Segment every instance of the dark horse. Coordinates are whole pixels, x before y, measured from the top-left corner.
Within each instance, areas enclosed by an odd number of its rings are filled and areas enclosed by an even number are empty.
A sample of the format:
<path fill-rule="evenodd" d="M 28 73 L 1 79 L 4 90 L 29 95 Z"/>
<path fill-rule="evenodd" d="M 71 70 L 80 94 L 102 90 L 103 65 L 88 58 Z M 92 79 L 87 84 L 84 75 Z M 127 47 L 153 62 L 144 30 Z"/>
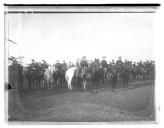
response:
<path fill-rule="evenodd" d="M 100 87 L 100 82 L 103 81 L 104 75 L 104 70 L 101 68 L 92 68 L 92 78 L 93 86 L 98 87 Z"/>
<path fill-rule="evenodd" d="M 126 89 L 128 89 L 129 75 L 129 70 L 127 68 L 123 67 L 121 69 L 121 74 L 120 76 L 122 79 L 124 91 Z"/>
<path fill-rule="evenodd" d="M 28 81 L 28 84 L 31 89 L 35 88 L 38 89 L 42 86 L 40 85 L 43 85 L 44 75 L 44 71 L 39 69 L 28 69 L 26 73 L 26 77 Z"/>
<path fill-rule="evenodd" d="M 93 88 L 95 88 L 99 87 L 100 82 L 103 78 L 103 73 L 104 73 L 102 68 L 93 68 L 95 69 L 91 68 L 76 68 L 75 72 L 74 73 L 73 80 L 74 86 L 78 87 L 79 88 L 83 88 L 84 90 L 88 90 L 89 88 L 89 92 L 93 92 Z"/>
<path fill-rule="evenodd" d="M 109 68 L 107 73 L 107 77 L 110 82 L 111 80 L 112 88 L 112 93 L 114 90 L 115 87 L 116 89 L 117 77 L 118 77 L 117 73 L 117 69 L 115 68 Z"/>
<path fill-rule="evenodd" d="M 74 84 L 76 87 L 81 89 L 82 87 L 85 91 L 86 90 L 88 86 L 86 85 L 89 85 L 90 87 L 91 83 L 92 79 L 91 81 L 92 77 L 91 70 L 88 68 L 76 68 L 76 69 L 74 73 L 74 79 L 73 77 Z"/>
<path fill-rule="evenodd" d="M 75 69 L 73 80 L 74 86 L 78 88 L 78 89 L 81 88 L 82 77 L 81 72 L 82 74 L 82 69 L 78 67 L 78 68 Z"/>
<path fill-rule="evenodd" d="M 103 71 L 99 69 L 98 69 L 94 71 L 93 70 L 92 68 L 84 68 L 84 69 L 81 74 L 82 83 L 83 83 L 84 90 L 88 89 L 89 90 L 89 94 L 90 93 L 94 94 L 92 93 L 97 93 L 96 87 L 97 88 L 99 84 L 101 79 L 102 79 L 103 75 L 102 77 L 103 73 Z"/>

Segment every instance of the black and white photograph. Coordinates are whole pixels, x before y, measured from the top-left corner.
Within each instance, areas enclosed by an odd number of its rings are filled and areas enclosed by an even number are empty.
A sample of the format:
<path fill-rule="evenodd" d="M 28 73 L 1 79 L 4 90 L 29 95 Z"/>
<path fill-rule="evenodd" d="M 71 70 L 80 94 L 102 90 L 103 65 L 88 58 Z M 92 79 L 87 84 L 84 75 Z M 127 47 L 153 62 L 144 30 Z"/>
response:
<path fill-rule="evenodd" d="M 156 122 L 157 118 L 157 114 L 156 95 L 155 91 L 156 85 L 156 61 L 154 53 L 154 45 L 156 41 L 154 36 L 155 22 L 155 17 L 161 4 L 100 4 L 99 5 L 89 4 L 82 5 L 74 4 L 29 5 L 9 4 L 4 4 L 5 34 L 5 88 L 5 120 L 9 123 L 20 122 L 40 124 L 54 123 L 79 123 L 83 124 L 88 123 L 99 123 L 103 122 L 110 123 L 143 123 L 141 122 L 150 123 Z"/>

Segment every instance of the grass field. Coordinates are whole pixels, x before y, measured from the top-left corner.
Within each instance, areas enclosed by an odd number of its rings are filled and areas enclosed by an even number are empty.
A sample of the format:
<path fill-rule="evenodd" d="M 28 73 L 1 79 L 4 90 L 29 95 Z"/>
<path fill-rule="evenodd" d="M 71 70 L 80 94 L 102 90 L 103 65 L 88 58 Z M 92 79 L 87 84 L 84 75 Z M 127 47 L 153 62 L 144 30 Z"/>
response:
<path fill-rule="evenodd" d="M 85 92 L 80 92 L 74 91 L 76 92 L 63 91 L 61 94 L 56 91 L 51 91 L 45 90 L 28 93 L 19 93 L 15 90 L 9 91 L 9 103 L 8 101 L 9 109 L 8 107 L 9 115 L 9 121 L 38 121 L 61 122 L 105 122 L 128 121 L 154 121 L 155 119 L 154 91 L 154 82 L 149 80 L 145 81 L 139 82 L 129 84 L 129 89 L 127 90 L 116 89 L 113 93 L 110 86 L 104 88 L 98 89 L 96 94 L 92 94 L 87 91 Z"/>

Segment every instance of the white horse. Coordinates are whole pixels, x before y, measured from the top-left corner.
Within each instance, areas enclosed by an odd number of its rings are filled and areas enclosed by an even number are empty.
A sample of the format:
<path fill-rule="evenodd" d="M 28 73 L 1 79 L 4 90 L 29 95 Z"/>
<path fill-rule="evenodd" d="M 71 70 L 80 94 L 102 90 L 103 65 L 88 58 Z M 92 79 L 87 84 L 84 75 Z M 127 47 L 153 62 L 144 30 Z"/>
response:
<path fill-rule="evenodd" d="M 53 83 L 54 80 L 53 75 L 54 67 L 51 66 L 47 69 L 46 70 L 44 73 L 44 79 L 46 86 L 47 84 L 48 89 L 52 89 L 53 87 L 52 83 Z"/>
<path fill-rule="evenodd" d="M 71 84 L 73 76 L 74 76 L 74 73 L 76 69 L 76 67 L 73 67 L 69 68 L 66 72 L 65 77 L 67 82 L 68 88 L 69 90 L 73 90 L 73 88 Z"/>

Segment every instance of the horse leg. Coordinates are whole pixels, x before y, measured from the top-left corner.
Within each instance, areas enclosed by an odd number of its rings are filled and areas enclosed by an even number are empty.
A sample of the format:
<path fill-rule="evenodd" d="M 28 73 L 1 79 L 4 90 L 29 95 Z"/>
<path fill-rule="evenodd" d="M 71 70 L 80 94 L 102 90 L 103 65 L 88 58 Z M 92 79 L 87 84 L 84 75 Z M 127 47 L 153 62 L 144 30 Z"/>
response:
<path fill-rule="evenodd" d="M 55 77 L 54 80 L 54 84 L 57 88 L 57 81 Z"/>
<path fill-rule="evenodd" d="M 51 80 L 49 78 L 48 83 L 48 89 L 51 90 Z"/>
<path fill-rule="evenodd" d="M 114 85 L 112 83 L 112 91 L 113 93 L 113 89 Z"/>
<path fill-rule="evenodd" d="M 116 78 L 114 78 L 113 90 L 114 92 L 114 87 L 116 89 L 117 88 L 116 83 Z"/>
<path fill-rule="evenodd" d="M 112 92 L 114 92 L 114 88 L 116 88 L 116 85 L 115 80 L 113 80 L 112 85 Z"/>
<path fill-rule="evenodd" d="M 123 88 L 125 91 L 126 87 L 126 83 L 124 77 L 123 79 Z"/>
<path fill-rule="evenodd" d="M 114 90 L 115 84 L 115 80 L 113 78 L 112 83 L 112 93 Z"/>
<path fill-rule="evenodd" d="M 45 86 L 44 87 L 48 88 L 48 80 L 46 78 L 45 82 Z"/>
<path fill-rule="evenodd" d="M 65 80 L 63 76 L 62 76 L 61 80 L 62 78 L 62 84 L 64 88 L 65 86 Z"/>
<path fill-rule="evenodd" d="M 38 89 L 38 79 L 36 79 L 36 89 Z"/>
<path fill-rule="evenodd" d="M 39 85 L 39 80 L 37 78 L 36 83 L 36 89 L 38 89 Z"/>
<path fill-rule="evenodd" d="M 44 80 L 42 78 L 41 83 L 41 87 L 44 87 Z"/>
<path fill-rule="evenodd" d="M 85 91 L 86 89 L 86 81 L 83 82 L 84 88 Z"/>
<path fill-rule="evenodd" d="M 93 87 L 92 82 L 90 82 L 89 90 L 89 94 L 90 93 L 94 92 L 92 91 L 93 89 L 92 85 Z"/>
<path fill-rule="evenodd" d="M 72 86 L 72 82 L 70 78 L 69 82 L 70 90 L 73 90 Z"/>
<path fill-rule="evenodd" d="M 127 88 L 127 78 L 125 76 L 124 85 L 124 90 L 128 89 Z"/>
<path fill-rule="evenodd" d="M 127 82 L 127 91 L 129 87 L 128 86 L 128 79 Z"/>
<path fill-rule="evenodd" d="M 69 91 L 70 90 L 72 90 L 71 81 L 72 80 L 67 77 L 66 78 Z"/>
<path fill-rule="evenodd" d="M 66 81 L 64 76 L 62 78 L 63 80 L 63 84 L 65 88 L 66 85 Z"/>

